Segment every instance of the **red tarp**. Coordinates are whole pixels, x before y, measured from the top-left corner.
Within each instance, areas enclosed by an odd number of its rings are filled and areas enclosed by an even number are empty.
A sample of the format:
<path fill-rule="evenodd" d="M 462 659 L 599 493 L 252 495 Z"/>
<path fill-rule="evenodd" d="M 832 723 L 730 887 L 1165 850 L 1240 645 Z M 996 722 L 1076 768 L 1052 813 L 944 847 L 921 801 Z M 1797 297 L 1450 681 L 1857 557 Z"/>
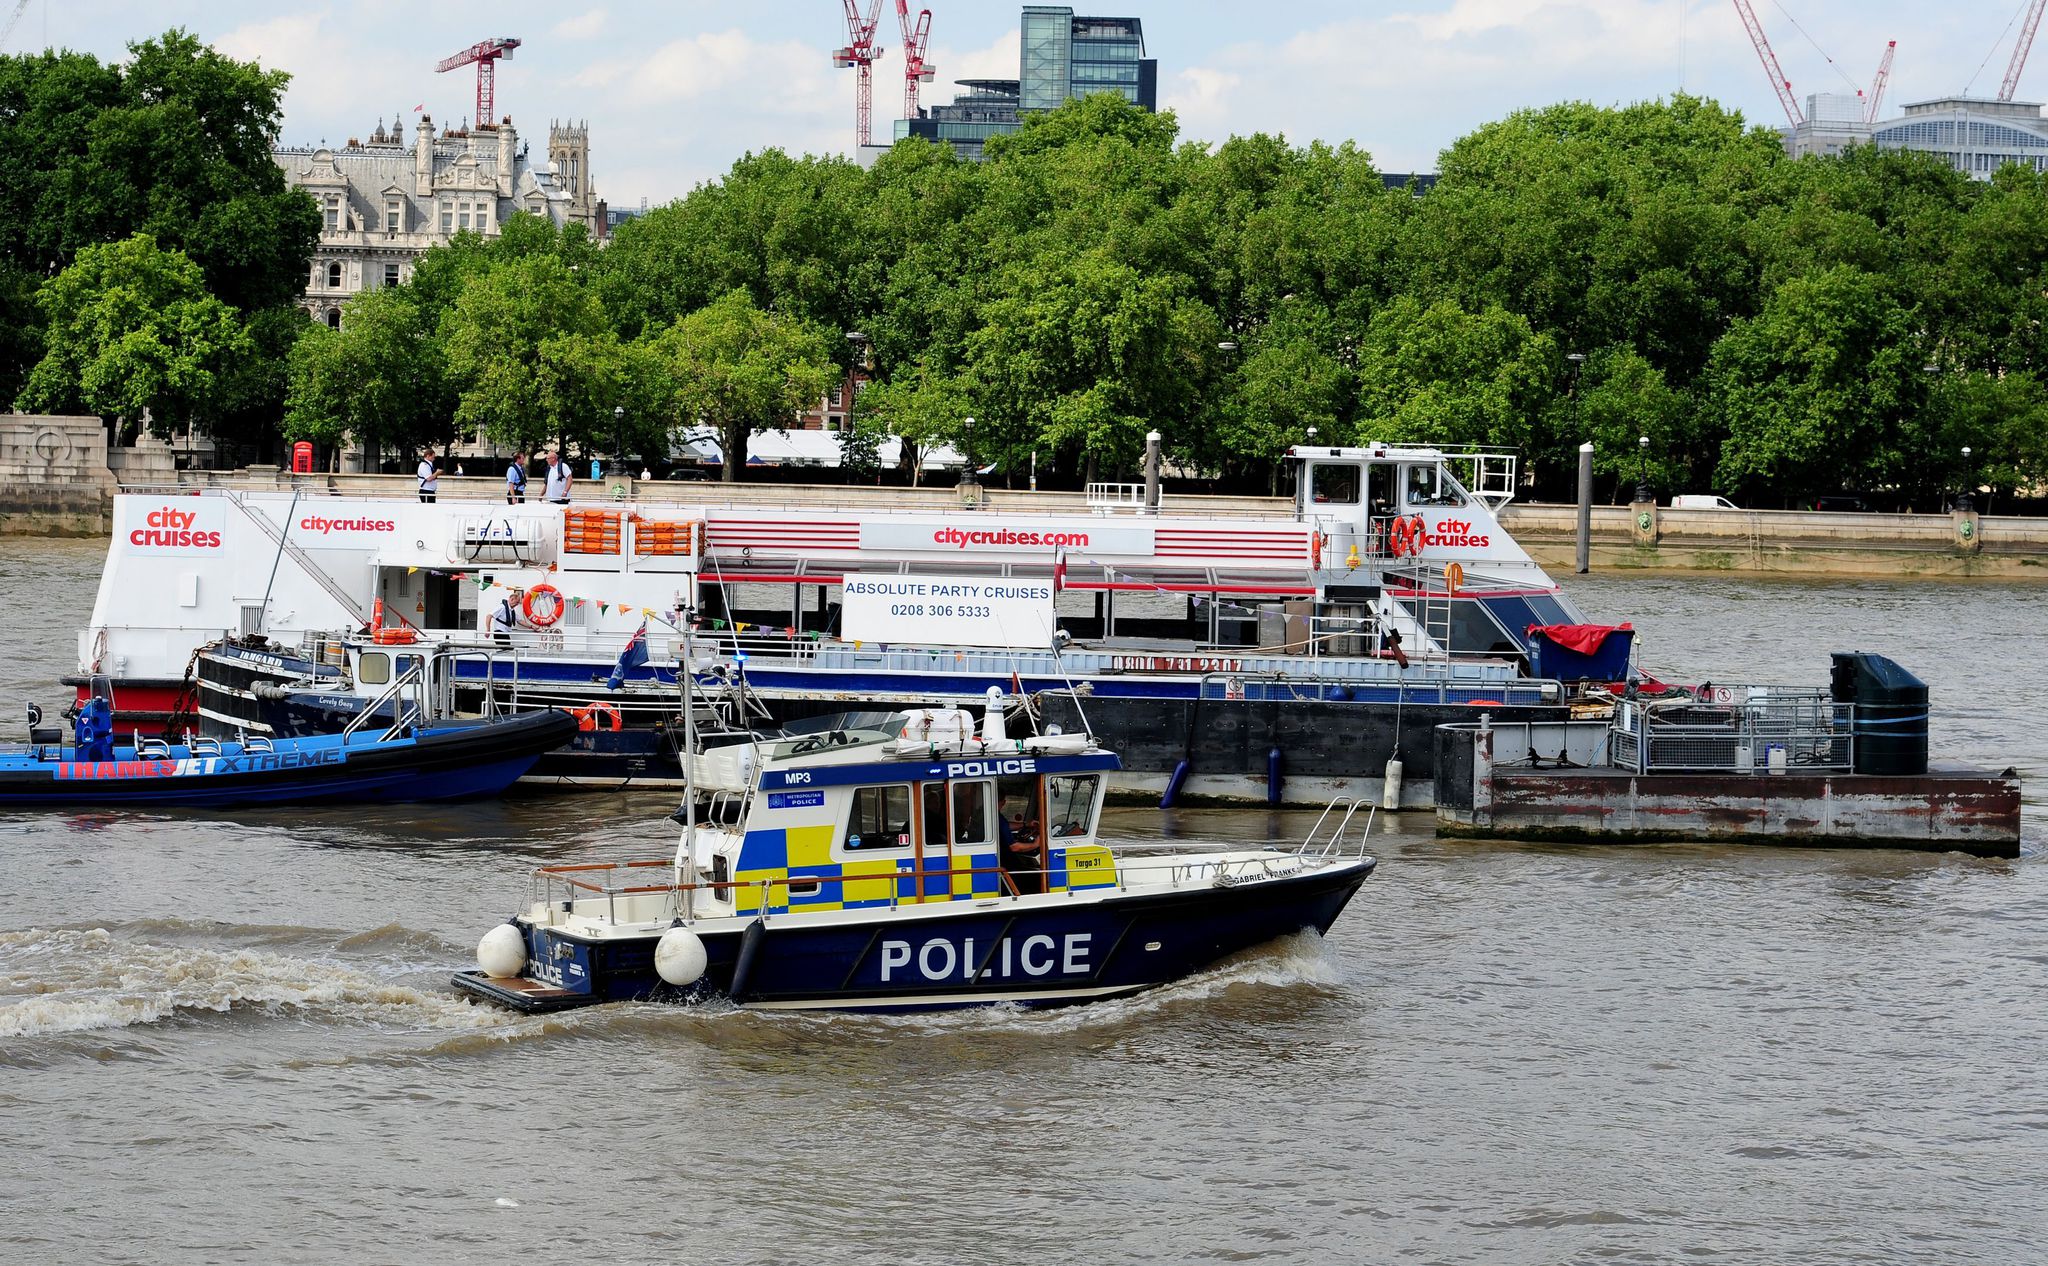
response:
<path fill-rule="evenodd" d="M 1595 654 L 1609 635 L 1621 631 L 1632 631 L 1632 624 L 1625 623 L 1615 626 L 1570 624 L 1548 625 L 1533 625 L 1528 628 L 1527 633 L 1542 635 L 1557 645 L 1584 655 Z"/>

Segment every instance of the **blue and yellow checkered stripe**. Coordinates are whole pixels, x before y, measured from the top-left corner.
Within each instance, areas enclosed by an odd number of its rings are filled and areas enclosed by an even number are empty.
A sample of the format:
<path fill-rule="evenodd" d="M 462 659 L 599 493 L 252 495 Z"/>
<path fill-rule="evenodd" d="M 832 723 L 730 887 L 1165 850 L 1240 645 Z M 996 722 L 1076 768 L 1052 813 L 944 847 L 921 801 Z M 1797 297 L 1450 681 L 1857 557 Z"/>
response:
<path fill-rule="evenodd" d="M 763 913 L 764 880 L 767 913 L 861 909 L 906 902 L 948 900 L 997 894 L 1001 889 L 995 853 L 959 854 L 952 859 L 955 873 L 926 875 L 920 884 L 913 859 L 881 858 L 839 862 L 830 858 L 834 828 L 829 825 L 748 831 L 744 839 L 733 879 L 744 886 L 733 891 L 736 913 Z M 927 869 L 945 870 L 943 858 L 927 857 Z M 814 890 L 791 892 L 791 885 L 817 880 Z"/>

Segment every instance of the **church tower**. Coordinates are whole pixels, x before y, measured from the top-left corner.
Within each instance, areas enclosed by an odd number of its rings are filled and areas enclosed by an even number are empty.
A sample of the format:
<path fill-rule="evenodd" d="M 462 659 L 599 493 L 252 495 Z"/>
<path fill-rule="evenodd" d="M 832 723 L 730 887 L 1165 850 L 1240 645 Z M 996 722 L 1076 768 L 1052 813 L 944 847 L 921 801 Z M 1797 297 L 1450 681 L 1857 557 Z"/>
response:
<path fill-rule="evenodd" d="M 587 122 L 551 122 L 548 141 L 550 164 L 554 172 L 555 186 L 568 197 L 572 208 L 571 218 L 590 223 L 593 198 L 589 172 L 589 148 Z"/>

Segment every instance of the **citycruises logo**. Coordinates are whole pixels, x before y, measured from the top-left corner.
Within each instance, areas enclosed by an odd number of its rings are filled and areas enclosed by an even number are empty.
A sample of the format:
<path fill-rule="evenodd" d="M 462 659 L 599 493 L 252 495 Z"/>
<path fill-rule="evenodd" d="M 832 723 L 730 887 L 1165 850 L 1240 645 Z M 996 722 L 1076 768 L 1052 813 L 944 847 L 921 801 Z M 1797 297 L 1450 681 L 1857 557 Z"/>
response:
<path fill-rule="evenodd" d="M 395 521 L 387 519 L 365 518 L 341 518 L 333 519 L 317 516 L 308 516 L 299 520 L 298 526 L 303 531 L 321 534 L 354 531 L 383 533 L 395 530 Z"/>
<path fill-rule="evenodd" d="M 931 537 L 935 543 L 965 549 L 970 546 L 1085 547 L 1089 546 L 1089 534 L 1084 532 L 1047 532 L 1013 529 L 973 530 L 945 527 L 935 531 Z"/>
<path fill-rule="evenodd" d="M 222 544 L 221 531 L 194 528 L 200 516 L 198 511 L 165 507 L 150 511 L 145 520 L 147 526 L 135 529 L 129 535 L 130 544 L 141 546 L 216 549 Z"/>
<path fill-rule="evenodd" d="M 1420 545 L 1427 547 L 1470 548 L 1486 548 L 1490 542 L 1490 535 L 1473 531 L 1475 525 L 1470 521 L 1447 519 L 1435 523 L 1433 530 L 1423 535 Z"/>

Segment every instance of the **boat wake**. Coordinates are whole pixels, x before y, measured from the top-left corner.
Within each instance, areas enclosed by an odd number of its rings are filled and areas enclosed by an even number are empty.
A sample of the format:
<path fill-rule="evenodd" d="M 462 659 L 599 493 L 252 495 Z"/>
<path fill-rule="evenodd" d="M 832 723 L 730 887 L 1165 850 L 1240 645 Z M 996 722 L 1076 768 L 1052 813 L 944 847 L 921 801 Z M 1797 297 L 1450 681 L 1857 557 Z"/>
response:
<path fill-rule="evenodd" d="M 150 1025 L 186 1015 L 254 1012 L 316 1014 L 367 1024 L 418 1029 L 482 1028 L 502 1018 L 437 989 L 416 989 L 376 969 L 242 945 L 226 947 L 181 943 L 171 938 L 138 939 L 101 928 L 59 928 L 0 933 L 0 1039 L 55 1035 Z M 411 970 L 407 963 L 386 970 Z"/>

